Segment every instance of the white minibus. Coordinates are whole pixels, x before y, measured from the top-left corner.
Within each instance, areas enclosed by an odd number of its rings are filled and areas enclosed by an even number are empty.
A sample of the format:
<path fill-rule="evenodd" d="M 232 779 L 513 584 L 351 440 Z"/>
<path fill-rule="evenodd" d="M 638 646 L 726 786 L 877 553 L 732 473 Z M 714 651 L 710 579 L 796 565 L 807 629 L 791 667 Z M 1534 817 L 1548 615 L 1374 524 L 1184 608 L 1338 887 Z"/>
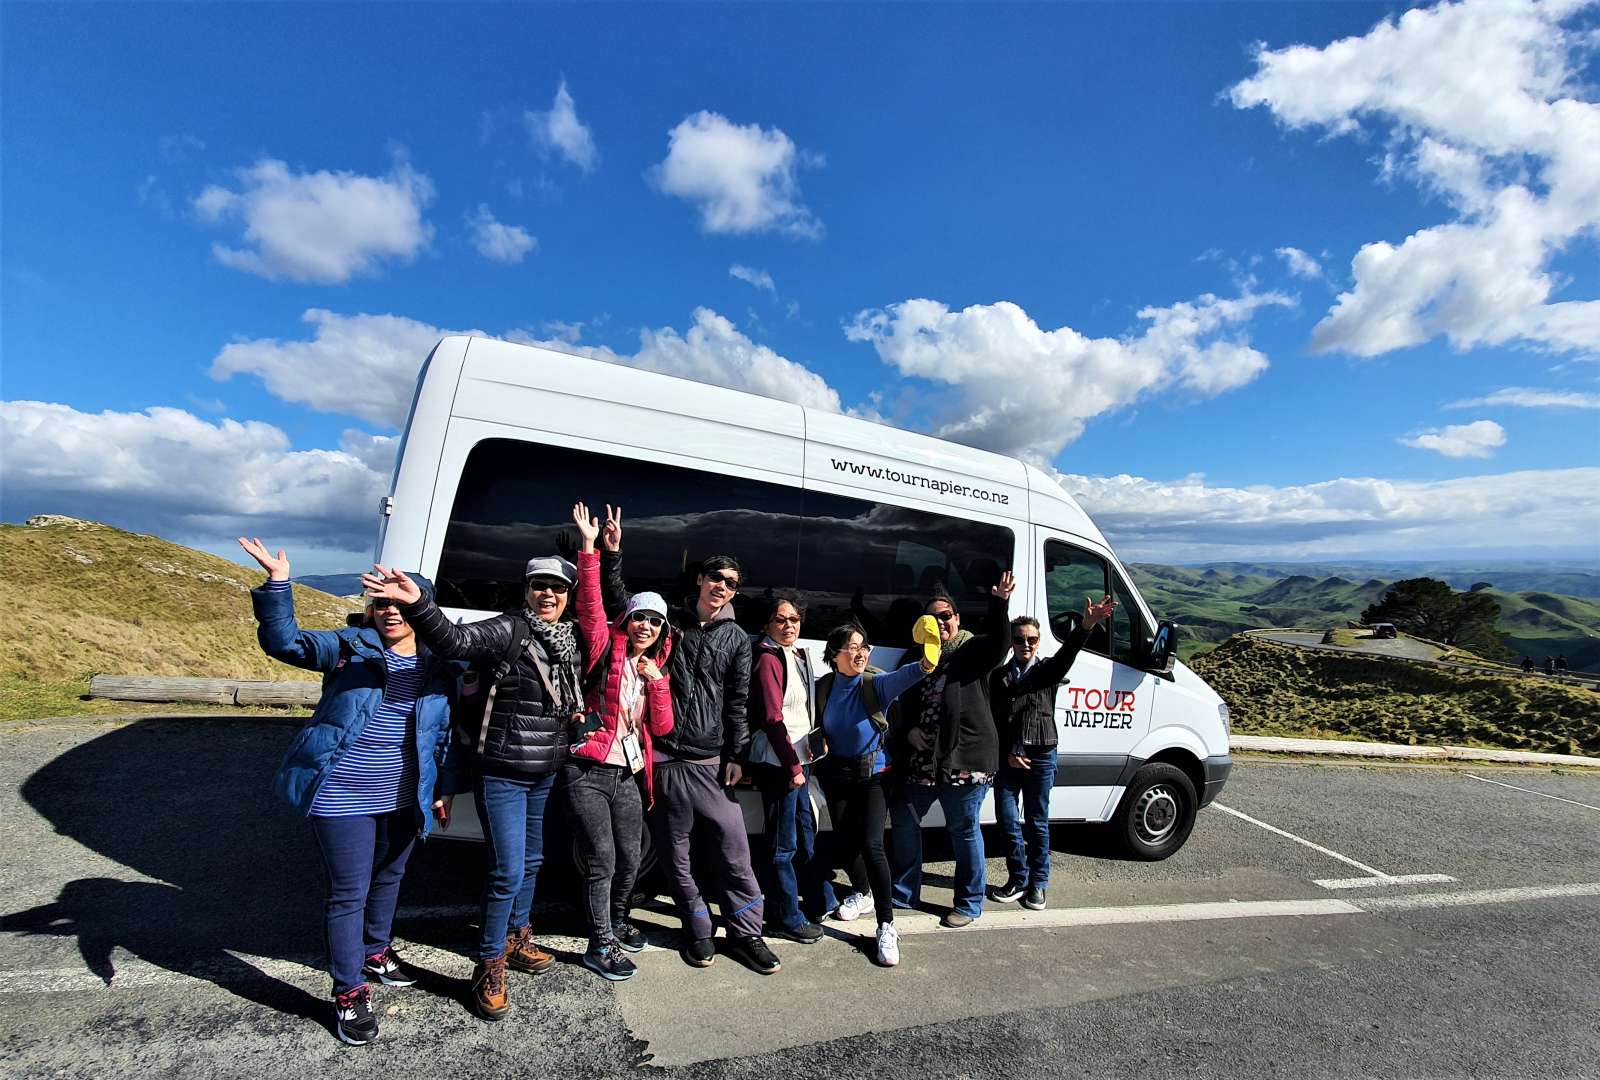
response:
<path fill-rule="evenodd" d="M 439 603 L 451 618 L 474 621 L 520 605 L 522 568 L 531 555 L 554 552 L 575 501 L 624 507 L 623 568 L 628 587 L 677 599 L 691 590 L 693 568 L 708 554 L 733 553 L 745 572 L 734 611 L 747 630 L 758 631 L 765 591 L 799 593 L 808 607 L 801 638 L 817 657 L 828 630 L 851 618 L 868 626 L 879 667 L 895 664 L 933 587 L 950 592 L 968 630 L 1009 635 L 1009 627 L 984 625 L 987 590 L 1007 568 L 1016 574 L 1011 615 L 1033 614 L 1042 625 L 1041 657 L 1055 651 L 1090 595 L 1111 594 L 1117 602 L 1114 618 L 1096 629 L 1056 696 L 1060 761 L 1050 804 L 1052 822 L 1109 822 L 1119 844 L 1135 859 L 1164 859 L 1185 843 L 1198 809 L 1218 795 L 1230 772 L 1228 706 L 1176 657 L 1176 630 L 1155 619 L 1089 515 L 1045 472 L 1018 460 L 839 414 L 557 351 L 478 337 L 454 336 L 441 340 L 421 368 L 389 495 L 382 500 L 376 556 L 382 564 L 419 569 L 435 579 Z M 478 836 L 469 801 L 459 801 L 449 836 Z M 740 792 L 751 831 L 761 830 L 760 797 L 753 790 Z M 995 820 L 989 799 L 982 821 Z"/>

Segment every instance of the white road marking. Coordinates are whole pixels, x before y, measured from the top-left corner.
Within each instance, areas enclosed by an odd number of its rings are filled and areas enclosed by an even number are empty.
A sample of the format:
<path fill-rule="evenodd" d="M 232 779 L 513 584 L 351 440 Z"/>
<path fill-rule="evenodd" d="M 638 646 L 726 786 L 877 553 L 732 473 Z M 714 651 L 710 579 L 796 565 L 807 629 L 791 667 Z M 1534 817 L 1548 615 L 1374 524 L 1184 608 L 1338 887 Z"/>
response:
<path fill-rule="evenodd" d="M 1445 893 L 1433 893 L 1364 898 L 1360 902 L 1361 908 L 1371 912 L 1526 902 L 1562 898 L 1600 896 L 1600 882 L 1552 886 L 1539 886 Z"/>
<path fill-rule="evenodd" d="M 1531 789 L 1494 780 L 1472 774 L 1465 774 L 1470 778 L 1486 783 L 1532 794 L 1549 799 L 1594 810 L 1600 811 L 1600 807 L 1585 803 L 1548 794 Z"/>
<path fill-rule="evenodd" d="M 1365 872 L 1375 878 L 1390 880 L 1393 876 L 1325 847 L 1257 819 L 1219 803 L 1212 802 L 1211 807 L 1262 828 L 1277 835 L 1284 837 Z"/>
<path fill-rule="evenodd" d="M 1416 884 L 1451 883 L 1457 881 L 1454 877 L 1442 874 L 1415 874 L 1407 875 L 1337 879 L 1317 879 L 1313 883 L 1325 889 L 1340 890 Z"/>

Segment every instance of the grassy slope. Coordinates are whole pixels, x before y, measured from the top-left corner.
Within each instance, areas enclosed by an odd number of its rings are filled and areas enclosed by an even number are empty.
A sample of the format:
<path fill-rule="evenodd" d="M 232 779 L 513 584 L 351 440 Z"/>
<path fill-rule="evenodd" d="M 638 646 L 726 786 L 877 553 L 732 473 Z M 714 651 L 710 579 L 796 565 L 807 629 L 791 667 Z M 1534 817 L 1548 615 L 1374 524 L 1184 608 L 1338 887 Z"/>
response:
<path fill-rule="evenodd" d="M 0 717 L 11 719 L 105 711 L 108 705 L 78 701 L 92 673 L 107 673 L 292 680 L 312 677 L 267 658 L 258 647 L 248 591 L 265 576 L 228 561 L 152 537 L 97 525 L 32 527 L 0 526 L 0 628 Z M 353 604 L 297 585 L 294 600 L 301 624 L 313 628 L 340 627 Z"/>
<path fill-rule="evenodd" d="M 1415 745 L 1468 744 L 1562 753 L 1600 755 L 1600 693 L 1552 684 L 1541 677 L 1473 675 L 1399 661 L 1296 649 L 1237 637 L 1193 662 L 1193 666 L 1228 702 L 1237 734 L 1336 736 Z"/>

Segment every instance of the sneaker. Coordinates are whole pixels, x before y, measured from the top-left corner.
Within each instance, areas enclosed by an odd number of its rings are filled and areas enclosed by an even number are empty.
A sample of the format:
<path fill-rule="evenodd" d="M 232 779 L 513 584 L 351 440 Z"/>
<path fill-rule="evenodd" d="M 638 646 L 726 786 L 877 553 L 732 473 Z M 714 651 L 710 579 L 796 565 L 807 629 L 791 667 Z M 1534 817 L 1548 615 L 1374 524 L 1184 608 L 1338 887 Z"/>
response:
<path fill-rule="evenodd" d="M 1021 902 L 1023 907 L 1036 911 L 1046 909 L 1046 891 L 1043 887 L 1033 886 L 1028 889 Z"/>
<path fill-rule="evenodd" d="M 1024 883 L 1011 877 L 1004 885 L 989 888 L 987 892 L 988 899 L 997 903 L 1013 903 L 1022 897 L 1026 890 Z"/>
<path fill-rule="evenodd" d="M 367 957 L 363 965 L 363 974 L 369 979 L 375 979 L 385 985 L 399 987 L 409 987 L 415 985 L 417 978 L 410 970 L 402 966 L 392 948 L 386 946 L 382 951 Z"/>
<path fill-rule="evenodd" d="M 473 970 L 471 980 L 472 1005 L 477 1014 L 487 1021 L 498 1021 L 506 1015 L 510 1008 L 509 997 L 505 982 L 506 958 L 503 956 L 477 962 Z"/>
<path fill-rule="evenodd" d="M 550 969 L 555 959 L 553 955 L 541 949 L 532 939 L 530 926 L 524 926 L 507 936 L 504 958 L 507 967 L 513 970 L 536 974 Z"/>
<path fill-rule="evenodd" d="M 952 909 L 941 918 L 941 925 L 946 928 L 957 929 L 967 927 L 975 921 L 975 917 Z"/>
<path fill-rule="evenodd" d="M 780 927 L 771 931 L 775 936 L 802 944 L 812 944 L 820 940 L 824 935 L 822 928 L 814 923 L 805 922 L 795 927 Z"/>
<path fill-rule="evenodd" d="M 647 943 L 645 937 L 636 927 L 625 921 L 619 920 L 613 923 L 612 933 L 613 937 L 620 948 L 629 953 L 639 953 L 645 948 Z"/>
<path fill-rule="evenodd" d="M 715 958 L 715 949 L 712 939 L 708 937 L 689 940 L 681 950 L 681 954 L 685 962 L 695 967 L 703 968 L 711 966 Z"/>
<path fill-rule="evenodd" d="M 365 1045 L 378 1036 L 379 1027 L 370 1005 L 370 988 L 364 983 L 342 994 L 337 994 L 334 998 L 337 1016 L 336 1034 L 346 1044 L 359 1046 Z"/>
<path fill-rule="evenodd" d="M 833 913 L 833 918 L 839 921 L 854 921 L 873 909 L 873 899 L 869 893 L 855 893 L 842 900 Z"/>
<path fill-rule="evenodd" d="M 878 924 L 877 935 L 877 953 L 876 960 L 879 965 L 887 967 L 896 966 L 899 962 L 898 931 L 894 923 L 888 922 Z"/>
<path fill-rule="evenodd" d="M 630 979 L 638 970 L 621 948 L 619 942 L 613 939 L 607 939 L 600 942 L 592 943 L 582 958 L 583 965 L 606 980 L 615 982 Z"/>
<path fill-rule="evenodd" d="M 759 936 L 729 937 L 727 948 L 732 956 L 759 974 L 770 975 L 780 970 L 781 964 L 776 956 Z"/>

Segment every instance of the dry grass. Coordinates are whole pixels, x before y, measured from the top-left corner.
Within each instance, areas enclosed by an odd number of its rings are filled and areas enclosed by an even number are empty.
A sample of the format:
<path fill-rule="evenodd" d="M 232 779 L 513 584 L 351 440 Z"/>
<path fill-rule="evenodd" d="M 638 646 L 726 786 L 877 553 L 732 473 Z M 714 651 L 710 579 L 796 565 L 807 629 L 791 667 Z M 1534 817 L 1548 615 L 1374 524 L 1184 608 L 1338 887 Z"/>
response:
<path fill-rule="evenodd" d="M 265 657 L 257 644 L 249 592 L 265 576 L 223 559 L 151 537 L 94 525 L 0 526 L 0 609 L 7 613 L 0 627 L 0 717 L 13 718 L 102 712 L 108 706 L 79 700 L 91 675 L 101 673 L 300 680 L 310 676 Z M 313 628 L 340 627 L 353 604 L 298 585 L 294 588 L 296 611 L 302 625 Z"/>

